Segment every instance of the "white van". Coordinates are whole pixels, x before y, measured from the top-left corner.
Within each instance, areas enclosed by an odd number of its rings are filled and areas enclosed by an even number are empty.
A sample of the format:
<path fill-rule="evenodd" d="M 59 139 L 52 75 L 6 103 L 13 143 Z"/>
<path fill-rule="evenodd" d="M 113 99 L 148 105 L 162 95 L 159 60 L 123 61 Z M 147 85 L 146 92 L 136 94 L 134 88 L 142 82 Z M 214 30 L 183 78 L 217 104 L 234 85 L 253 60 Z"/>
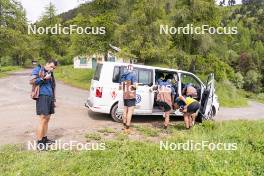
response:
<path fill-rule="evenodd" d="M 214 80 L 214 75 L 210 73 L 206 85 L 195 75 L 192 73 L 184 71 L 150 66 L 133 64 L 135 73 L 138 78 L 138 87 L 136 91 L 136 105 L 134 113 L 136 115 L 162 115 L 163 113 L 161 109 L 156 105 L 153 91 L 150 91 L 150 87 L 155 84 L 158 78 L 157 77 L 160 73 L 173 75 L 176 81 L 176 89 L 177 95 L 182 95 L 183 86 L 191 82 L 196 89 L 198 95 L 197 100 L 201 102 L 201 106 L 197 120 L 201 122 L 204 119 L 212 119 L 217 113 L 219 109 L 219 104 L 217 96 L 215 93 Z M 122 93 L 119 89 L 121 75 L 125 70 L 128 63 L 103 62 L 97 64 L 94 76 L 91 81 L 90 94 L 85 106 L 87 107 L 92 111 L 102 113 L 110 114 L 113 119 L 118 122 L 122 122 L 122 114 L 123 104 Z M 171 115 L 178 116 L 182 116 L 182 113 L 178 111 L 172 112 Z"/>

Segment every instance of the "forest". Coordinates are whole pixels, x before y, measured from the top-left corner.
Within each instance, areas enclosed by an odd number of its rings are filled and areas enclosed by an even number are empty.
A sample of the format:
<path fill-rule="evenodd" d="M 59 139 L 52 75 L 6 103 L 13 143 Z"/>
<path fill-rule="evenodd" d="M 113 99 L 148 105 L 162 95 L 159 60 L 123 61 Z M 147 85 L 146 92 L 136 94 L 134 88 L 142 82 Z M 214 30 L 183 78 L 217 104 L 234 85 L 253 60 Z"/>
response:
<path fill-rule="evenodd" d="M 242 4 L 235 5 L 235 1 L 230 1 L 225 5 L 226 1 L 221 1 L 220 5 L 213 0 L 131 0 L 94 0 L 62 14 L 57 14 L 55 6 L 50 3 L 43 11 L 41 18 L 33 24 L 29 24 L 26 15 L 26 11 L 18 0 L 0 0 L 0 66 L 30 66 L 33 60 L 43 63 L 50 58 L 56 58 L 61 65 L 71 65 L 74 57 L 80 55 L 87 55 L 97 53 L 106 53 L 109 49 L 109 44 L 121 48 L 118 56 L 129 59 L 134 58 L 139 62 L 149 65 L 158 65 L 190 71 L 196 74 L 203 75 L 214 72 L 217 81 L 228 80 L 236 87 L 256 93 L 264 92 L 264 0 L 242 0 Z M 47 27 L 57 25 L 65 27 L 72 25 L 97 27 L 104 26 L 106 31 L 104 35 L 91 35 L 74 33 L 70 35 L 62 34 L 28 34 L 28 25 L 35 25 L 39 27 Z M 177 27 L 183 27 L 190 24 L 197 26 L 208 25 L 212 27 L 224 27 L 229 28 L 236 27 L 238 34 L 185 34 L 181 33 L 165 35 L 160 34 L 160 26 L 165 25 Z"/>

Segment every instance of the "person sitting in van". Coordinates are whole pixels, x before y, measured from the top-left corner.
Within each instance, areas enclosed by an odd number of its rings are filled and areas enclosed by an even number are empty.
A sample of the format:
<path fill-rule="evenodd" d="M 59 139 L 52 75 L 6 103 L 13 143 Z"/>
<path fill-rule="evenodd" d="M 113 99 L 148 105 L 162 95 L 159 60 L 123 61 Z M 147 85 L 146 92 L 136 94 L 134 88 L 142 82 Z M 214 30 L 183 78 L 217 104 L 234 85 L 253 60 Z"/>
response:
<path fill-rule="evenodd" d="M 183 89 L 182 94 L 188 96 L 188 97 L 197 98 L 197 91 L 195 87 L 194 87 L 192 83 L 189 83 L 188 85 L 187 83 Z"/>
<path fill-rule="evenodd" d="M 172 109 L 172 105 L 174 98 L 175 94 L 176 94 L 174 89 L 172 86 L 171 79 L 169 79 L 168 74 L 165 78 L 166 81 L 162 81 L 158 86 L 155 86 L 151 89 L 153 90 L 157 90 L 157 98 L 156 100 L 158 105 L 162 107 L 164 112 L 163 117 L 165 118 L 164 123 L 164 129 L 168 129 L 167 128 L 169 124 L 170 113 Z"/>
<path fill-rule="evenodd" d="M 188 97 L 180 96 L 176 99 L 178 100 L 177 103 L 179 106 L 181 112 L 183 112 L 184 120 L 186 129 L 190 129 L 193 125 L 194 119 L 195 121 L 195 116 L 194 116 L 199 109 L 200 107 L 200 103 L 196 100 L 194 98 Z"/>
<path fill-rule="evenodd" d="M 123 92 L 124 106 L 123 118 L 124 132 L 126 133 L 130 133 L 130 127 L 132 115 L 133 114 L 136 103 L 136 91 L 137 79 L 136 75 L 133 71 L 133 64 L 132 66 L 131 64 L 127 66 L 127 70 L 121 75 L 121 84 Z"/>
<path fill-rule="evenodd" d="M 156 82 L 156 85 L 161 85 L 165 78 L 164 79 L 164 74 L 163 73 L 159 73 L 158 76 L 158 78 Z"/>

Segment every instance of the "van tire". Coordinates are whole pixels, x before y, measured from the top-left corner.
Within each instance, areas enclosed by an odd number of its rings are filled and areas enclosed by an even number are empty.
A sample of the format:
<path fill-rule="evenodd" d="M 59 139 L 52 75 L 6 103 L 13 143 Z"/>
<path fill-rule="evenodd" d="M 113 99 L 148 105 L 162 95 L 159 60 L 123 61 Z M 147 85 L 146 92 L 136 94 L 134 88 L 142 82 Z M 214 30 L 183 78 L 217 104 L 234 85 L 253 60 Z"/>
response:
<path fill-rule="evenodd" d="M 118 103 L 115 103 L 111 109 L 110 114 L 113 120 L 120 123 L 123 121 L 122 115 L 118 115 L 117 113 Z"/>
<path fill-rule="evenodd" d="M 202 123 L 203 121 L 203 115 L 199 112 L 196 118 L 195 117 L 195 122 L 198 123 Z"/>

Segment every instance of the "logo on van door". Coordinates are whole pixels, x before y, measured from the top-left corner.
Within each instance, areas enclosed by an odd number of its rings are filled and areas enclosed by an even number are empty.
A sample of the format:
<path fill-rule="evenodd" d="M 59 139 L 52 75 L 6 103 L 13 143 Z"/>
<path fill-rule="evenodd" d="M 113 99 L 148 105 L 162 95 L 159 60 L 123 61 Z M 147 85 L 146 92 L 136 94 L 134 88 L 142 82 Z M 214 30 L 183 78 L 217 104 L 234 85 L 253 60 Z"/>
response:
<path fill-rule="evenodd" d="M 117 95 L 118 94 L 114 91 L 112 91 L 111 94 L 112 99 L 115 99 Z"/>
<path fill-rule="evenodd" d="M 141 96 L 138 94 L 136 94 L 136 104 L 139 104 L 141 101 Z"/>

